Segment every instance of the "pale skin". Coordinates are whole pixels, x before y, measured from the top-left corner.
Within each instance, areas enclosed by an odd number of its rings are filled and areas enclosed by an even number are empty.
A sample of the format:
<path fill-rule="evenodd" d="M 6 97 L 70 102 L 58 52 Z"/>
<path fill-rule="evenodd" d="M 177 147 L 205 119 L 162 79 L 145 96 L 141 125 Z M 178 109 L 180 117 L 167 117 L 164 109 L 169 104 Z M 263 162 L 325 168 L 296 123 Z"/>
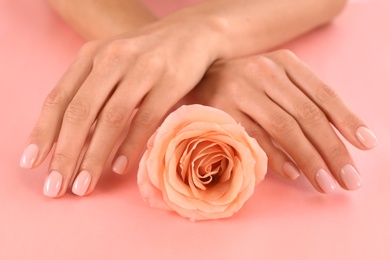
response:
<path fill-rule="evenodd" d="M 276 173 L 289 179 L 296 179 L 302 172 L 317 191 L 330 194 L 338 184 L 345 189 L 352 190 L 359 188 L 362 182 L 356 166 L 343 143 L 332 128 L 331 124 L 340 131 L 349 142 L 360 149 L 371 149 L 378 141 L 362 120 L 351 111 L 336 93 L 291 52 L 285 50 L 263 53 L 276 46 L 328 22 L 342 10 L 345 0 L 330 0 L 226 1 L 222 0 L 206 1 L 158 19 L 143 4 L 132 0 L 98 1 L 87 0 L 81 1 L 49 0 L 54 9 L 86 39 L 93 40 L 84 45 L 73 62 L 46 99 L 38 121 L 29 138 L 28 147 L 22 157 L 21 166 L 26 168 L 39 167 L 56 143 L 44 187 L 44 194 L 50 197 L 61 197 L 71 186 L 73 193 L 81 196 L 91 193 L 96 185 L 110 154 L 134 110 L 138 109 L 131 123 L 125 139 L 116 152 L 113 164 L 113 171 L 122 174 L 136 168 L 141 153 L 147 140 L 170 110 L 182 103 L 199 103 L 217 107 L 231 114 L 258 141 L 269 157 L 269 167 Z M 84 156 L 81 152 L 92 126 L 94 130 Z"/>

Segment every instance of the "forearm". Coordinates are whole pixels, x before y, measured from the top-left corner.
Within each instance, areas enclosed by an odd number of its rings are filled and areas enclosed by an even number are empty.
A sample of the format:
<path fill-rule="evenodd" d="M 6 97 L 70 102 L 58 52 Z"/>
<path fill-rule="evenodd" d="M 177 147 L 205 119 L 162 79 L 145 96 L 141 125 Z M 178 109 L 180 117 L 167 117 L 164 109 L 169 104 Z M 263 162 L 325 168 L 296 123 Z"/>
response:
<path fill-rule="evenodd" d="M 272 0 L 249 0 L 245 1 L 237 0 L 230 1 L 224 0 L 210 0 L 176 12 L 161 19 L 166 20 L 170 19 L 175 22 L 193 18 L 198 20 L 199 24 L 211 22 L 220 36 L 219 58 L 230 58 L 243 56 L 266 51 L 290 40 L 332 20 L 342 9 L 347 0 Z M 99 1 L 89 0 L 48 0 L 59 14 L 87 40 L 109 37 L 121 33 L 133 31 L 152 23 L 158 19 L 145 7 L 136 0 L 103 0 Z"/>
<path fill-rule="evenodd" d="M 143 4 L 136 0 L 47 0 L 55 11 L 86 40 L 91 40 L 104 38 L 130 31 L 137 29 L 156 20 L 157 19 Z"/>
<path fill-rule="evenodd" d="M 233 1 L 219 0 L 211 0 L 181 11 L 183 16 L 194 16 L 198 15 L 220 21 L 222 33 L 222 45 L 226 48 L 221 48 L 221 58 L 229 58 L 242 56 L 260 52 L 273 48 L 332 20 L 341 11 L 345 4 L 346 0 L 280 0 L 271 1 L 267 0 L 251 0 L 245 1 L 237 0 Z"/>

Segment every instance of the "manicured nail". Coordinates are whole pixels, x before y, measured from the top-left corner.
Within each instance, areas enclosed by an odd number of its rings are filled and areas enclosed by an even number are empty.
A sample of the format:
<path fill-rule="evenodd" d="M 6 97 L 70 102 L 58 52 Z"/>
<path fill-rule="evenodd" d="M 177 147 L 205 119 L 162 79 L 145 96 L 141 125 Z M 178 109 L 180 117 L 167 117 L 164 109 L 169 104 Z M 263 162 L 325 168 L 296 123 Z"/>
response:
<path fill-rule="evenodd" d="M 43 192 L 44 194 L 45 195 L 49 197 L 56 197 L 58 194 L 61 187 L 62 181 L 62 175 L 57 171 L 52 171 L 47 177 L 45 181 Z"/>
<path fill-rule="evenodd" d="M 356 132 L 356 135 L 360 141 L 366 148 L 370 149 L 377 145 L 378 143 L 378 141 L 375 135 L 372 131 L 367 128 L 363 126 L 362 126 L 358 128 Z"/>
<path fill-rule="evenodd" d="M 300 172 L 293 163 L 286 161 L 283 165 L 283 171 L 287 177 L 288 175 L 288 177 L 293 180 L 297 179 L 300 175 Z"/>
<path fill-rule="evenodd" d="M 360 176 L 357 171 L 351 164 L 348 164 L 343 167 L 342 168 L 340 172 L 341 177 L 346 187 L 350 190 L 354 190 L 359 189 L 362 185 L 362 181 Z"/>
<path fill-rule="evenodd" d="M 116 173 L 118 174 L 122 174 L 124 173 L 128 163 L 126 156 L 122 155 L 118 157 L 113 165 L 113 166 L 112 170 Z"/>
<path fill-rule="evenodd" d="M 324 193 L 330 193 L 334 191 L 336 187 L 336 184 L 334 180 L 328 172 L 324 169 L 319 169 L 315 175 L 315 179 L 317 183 L 320 187 Z"/>
<path fill-rule="evenodd" d="M 85 170 L 84 170 L 80 172 L 75 181 L 72 187 L 72 192 L 77 195 L 80 196 L 84 196 L 86 193 L 89 187 L 91 180 L 91 176 L 89 172 Z"/>
<path fill-rule="evenodd" d="M 38 153 L 38 146 L 35 144 L 29 144 L 24 151 L 21 158 L 20 162 L 20 166 L 23 168 L 32 168 L 36 160 Z"/>

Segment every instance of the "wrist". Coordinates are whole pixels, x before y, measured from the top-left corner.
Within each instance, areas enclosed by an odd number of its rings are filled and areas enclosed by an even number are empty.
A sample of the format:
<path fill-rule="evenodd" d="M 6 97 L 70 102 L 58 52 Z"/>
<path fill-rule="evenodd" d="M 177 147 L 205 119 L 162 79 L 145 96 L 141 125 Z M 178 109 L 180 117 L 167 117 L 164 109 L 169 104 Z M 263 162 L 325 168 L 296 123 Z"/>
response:
<path fill-rule="evenodd" d="M 171 21 L 174 20 L 181 24 L 189 34 L 190 41 L 194 43 L 194 48 L 198 48 L 194 51 L 206 52 L 210 60 L 210 64 L 218 59 L 229 57 L 230 50 L 230 45 L 226 38 L 228 27 L 228 21 L 209 12 L 203 12 L 191 7 L 179 11 L 171 15 L 164 18 Z"/>

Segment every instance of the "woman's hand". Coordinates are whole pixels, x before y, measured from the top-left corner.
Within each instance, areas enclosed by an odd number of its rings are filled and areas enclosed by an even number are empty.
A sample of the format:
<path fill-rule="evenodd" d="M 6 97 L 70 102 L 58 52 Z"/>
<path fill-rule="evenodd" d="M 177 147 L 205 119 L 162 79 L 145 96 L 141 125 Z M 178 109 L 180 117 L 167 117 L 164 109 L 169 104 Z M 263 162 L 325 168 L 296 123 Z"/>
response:
<path fill-rule="evenodd" d="M 220 49 L 217 28 L 215 21 L 208 21 L 207 17 L 194 18 L 171 17 L 157 22 L 131 34 L 119 36 L 109 40 L 90 42 L 84 45 L 74 61 L 44 102 L 40 117 L 30 136 L 28 145 L 21 159 L 21 167 L 30 168 L 40 165 L 55 144 L 54 152 L 49 168 L 49 173 L 44 186 L 44 194 L 50 197 L 61 197 L 71 184 L 73 193 L 81 196 L 90 193 L 94 188 L 113 148 L 134 110 L 139 108 L 132 121 L 127 136 L 117 152 L 113 170 L 118 173 L 123 173 L 136 164 L 147 140 L 173 105 L 184 96 L 200 81 L 208 67 L 216 58 Z M 85 155 L 82 151 L 86 144 L 87 137 L 92 130 L 92 137 L 86 148 Z"/>
<path fill-rule="evenodd" d="M 358 189 L 362 184 L 361 178 L 352 159 L 345 146 L 336 133 L 332 125 L 353 145 L 361 149 L 369 149 L 374 147 L 377 141 L 373 133 L 369 130 L 361 119 L 350 111 L 335 91 L 320 79 L 300 60 L 291 51 L 279 50 L 268 54 L 233 60 L 216 62 L 208 71 L 202 81 L 184 100 L 190 103 L 199 103 L 219 108 L 229 113 L 246 128 L 249 134 L 257 140 L 269 157 L 269 167 L 278 174 L 290 179 L 296 179 L 302 172 L 319 192 L 328 193 L 332 192 L 336 186 L 335 179 L 344 189 L 353 190 Z"/>

